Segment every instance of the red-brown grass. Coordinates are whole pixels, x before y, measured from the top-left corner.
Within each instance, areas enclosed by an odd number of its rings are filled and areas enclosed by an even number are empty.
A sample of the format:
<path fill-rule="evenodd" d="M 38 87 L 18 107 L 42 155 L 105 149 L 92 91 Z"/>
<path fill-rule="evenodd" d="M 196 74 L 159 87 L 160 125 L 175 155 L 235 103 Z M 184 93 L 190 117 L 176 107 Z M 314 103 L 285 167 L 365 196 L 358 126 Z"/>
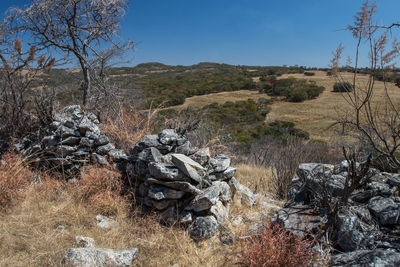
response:
<path fill-rule="evenodd" d="M 274 267 L 295 266 L 309 266 L 312 259 L 311 246 L 312 248 L 312 242 L 303 238 L 295 236 L 289 231 L 284 229 L 282 226 L 276 224 L 267 226 L 264 228 L 261 234 L 253 236 L 248 239 L 243 241 L 241 245 L 241 261 L 247 266 L 255 267 L 262 266 Z"/>
<path fill-rule="evenodd" d="M 22 159 L 16 155 L 11 153 L 6 153 L 8 154 L 3 155 L 0 166 L 0 210 L 5 211 L 17 201 L 23 198 L 25 190 L 30 183 L 32 177 L 32 173 L 30 169 L 22 165 Z"/>
<path fill-rule="evenodd" d="M 121 110 L 117 117 L 115 119 L 107 118 L 106 123 L 104 123 L 103 128 L 104 133 L 110 137 L 114 143 L 123 149 L 127 151 L 130 147 L 135 145 L 143 136 L 151 133 L 153 129 L 154 125 L 152 121 L 152 114 L 149 110 L 147 116 L 141 114 L 135 109 L 132 108 L 130 109 Z"/>
<path fill-rule="evenodd" d="M 107 215 L 115 215 L 125 213 L 127 206 L 127 197 L 123 196 L 123 183 L 121 178 L 121 174 L 117 171 L 109 168 L 93 166 L 87 168 L 82 171 L 80 179 L 72 189 L 76 199 L 85 202 L 93 210 L 99 213 Z"/>

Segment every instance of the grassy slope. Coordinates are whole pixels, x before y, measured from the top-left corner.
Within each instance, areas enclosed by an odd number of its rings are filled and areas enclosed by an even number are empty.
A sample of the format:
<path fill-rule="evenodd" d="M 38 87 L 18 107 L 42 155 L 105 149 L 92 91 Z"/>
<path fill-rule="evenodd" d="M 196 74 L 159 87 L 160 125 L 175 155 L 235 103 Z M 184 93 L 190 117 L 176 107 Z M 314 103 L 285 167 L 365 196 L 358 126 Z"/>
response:
<path fill-rule="evenodd" d="M 127 208 L 126 203 L 109 198 L 112 191 L 106 190 L 99 183 L 103 183 L 102 174 L 107 173 L 106 169 L 94 169 L 96 175 L 92 176 L 97 182 L 92 180 L 90 186 L 98 186 L 100 192 L 91 202 L 81 198 L 75 186 L 51 179 L 43 179 L 41 183 L 22 187 L 23 195 L 19 201 L 14 201 L 12 206 L 6 211 L 0 211 L 0 266 L 63 266 L 63 259 L 68 248 L 77 247 L 74 240 L 77 235 L 93 237 L 97 247 L 118 249 L 137 247 L 140 251 L 139 258 L 134 262 L 134 266 L 171 266 L 175 264 L 182 266 L 234 266 L 238 261 L 238 254 L 240 247 L 240 242 L 236 242 L 233 246 L 222 245 L 217 237 L 199 243 L 193 242 L 185 231 L 176 227 L 163 227 L 157 221 L 157 217 L 140 215 L 137 208 L 136 211 Z M 260 219 L 260 207 L 249 208 L 232 205 L 231 219 L 227 227 L 237 237 L 247 234 L 246 228 Z M 269 182 L 268 171 L 263 168 L 240 165 L 237 177 L 240 182 L 250 186 L 253 190 L 257 187 L 260 193 L 268 192 Z M 102 205 L 101 199 L 105 199 L 115 212 L 119 222 L 119 227 L 114 229 L 106 230 L 97 227 L 95 217 L 100 211 L 96 209 Z M 7 177 L 11 179 L 12 173 L 5 171 L 0 168 L 0 182 Z M 239 213 L 245 220 L 238 225 L 232 223 Z M 33 179 L 21 174 L 20 179 Z M 32 172 L 32 176 L 38 176 Z M 263 209 L 263 213 L 269 212 Z M 66 227 L 60 230 L 60 226 Z"/>

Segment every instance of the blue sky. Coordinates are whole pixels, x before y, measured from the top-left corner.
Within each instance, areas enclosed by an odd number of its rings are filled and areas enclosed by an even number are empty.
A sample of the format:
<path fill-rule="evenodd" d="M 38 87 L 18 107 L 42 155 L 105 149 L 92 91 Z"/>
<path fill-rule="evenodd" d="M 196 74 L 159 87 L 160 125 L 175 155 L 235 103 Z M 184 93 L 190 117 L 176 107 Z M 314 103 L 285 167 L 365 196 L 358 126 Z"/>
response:
<path fill-rule="evenodd" d="M 129 9 L 122 23 L 122 38 L 136 41 L 136 50 L 131 56 L 133 60 L 132 65 L 145 62 L 160 62 L 173 65 L 189 65 L 204 61 L 217 62 L 239 65 L 300 65 L 326 67 L 331 57 L 331 53 L 341 41 L 345 47 L 345 56 L 353 54 L 354 43 L 350 32 L 341 30 L 351 23 L 354 15 L 359 9 L 363 0 L 208 0 L 132 0 Z M 379 24 L 389 24 L 393 22 L 400 22 L 399 12 L 400 6 L 400 0 L 378 0 L 378 13 L 375 20 Z M 0 11 L 4 12 L 9 6 L 20 6 L 28 1 L 12 0 L 0 2 Z"/>

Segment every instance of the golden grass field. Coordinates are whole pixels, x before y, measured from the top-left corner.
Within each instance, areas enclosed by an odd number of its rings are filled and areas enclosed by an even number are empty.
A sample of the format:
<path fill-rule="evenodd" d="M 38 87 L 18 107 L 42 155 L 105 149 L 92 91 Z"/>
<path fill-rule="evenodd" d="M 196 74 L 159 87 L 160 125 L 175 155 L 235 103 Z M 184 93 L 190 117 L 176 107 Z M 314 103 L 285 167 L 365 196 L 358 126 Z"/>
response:
<path fill-rule="evenodd" d="M 313 76 L 306 76 L 299 74 L 282 75 L 280 78 L 286 78 L 291 77 L 315 81 L 319 85 L 323 86 L 327 89 L 317 98 L 299 103 L 276 101 L 271 105 L 272 111 L 266 116 L 266 121 L 282 120 L 287 121 L 294 122 L 296 127 L 309 132 L 312 139 L 328 141 L 335 137 L 336 133 L 333 128 L 329 128 L 338 118 L 342 112 L 349 108 L 345 98 L 347 93 L 338 93 L 332 92 L 333 84 L 339 80 L 333 77 L 327 76 L 325 71 L 313 71 L 317 75 Z M 187 98 L 184 104 L 172 108 L 181 109 L 189 106 L 200 107 L 213 103 L 217 103 L 221 104 L 230 101 L 234 101 L 245 100 L 249 98 L 253 99 L 264 98 L 271 98 L 267 95 L 256 92 L 258 91 L 243 90 L 239 91 L 217 93 Z M 383 82 L 377 81 L 375 85 L 375 93 L 374 98 L 379 100 L 385 95 Z M 387 83 L 390 95 L 396 100 L 400 100 L 400 89 L 392 83 Z M 362 87 L 366 84 L 367 76 L 363 75 L 358 75 L 358 86 Z M 341 79 L 351 81 L 353 76 L 349 73 L 340 73 Z M 253 80 L 258 81 L 257 77 Z"/>

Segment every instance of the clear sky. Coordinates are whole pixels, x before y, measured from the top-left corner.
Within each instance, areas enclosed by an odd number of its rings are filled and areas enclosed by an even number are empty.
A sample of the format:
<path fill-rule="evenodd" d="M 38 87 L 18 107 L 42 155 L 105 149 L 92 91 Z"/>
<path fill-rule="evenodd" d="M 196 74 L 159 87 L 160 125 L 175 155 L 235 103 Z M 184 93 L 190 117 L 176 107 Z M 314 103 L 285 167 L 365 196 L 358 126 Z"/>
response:
<path fill-rule="evenodd" d="M 345 47 L 345 56 L 353 54 L 354 43 L 350 32 L 341 30 L 352 22 L 354 14 L 359 10 L 363 0 L 201 0 L 132 0 L 122 24 L 122 37 L 136 42 L 136 49 L 132 56 L 132 65 L 145 62 L 160 62 L 173 65 L 189 65 L 206 61 L 242 65 L 300 65 L 326 67 L 331 57 L 331 53 L 341 41 Z M 378 13 L 375 21 L 380 24 L 389 24 L 393 22 L 400 22 L 400 0 L 378 0 Z M 0 2 L 0 11 L 4 12 L 9 6 L 21 6 L 29 1 L 19 0 L 4 1 Z"/>

